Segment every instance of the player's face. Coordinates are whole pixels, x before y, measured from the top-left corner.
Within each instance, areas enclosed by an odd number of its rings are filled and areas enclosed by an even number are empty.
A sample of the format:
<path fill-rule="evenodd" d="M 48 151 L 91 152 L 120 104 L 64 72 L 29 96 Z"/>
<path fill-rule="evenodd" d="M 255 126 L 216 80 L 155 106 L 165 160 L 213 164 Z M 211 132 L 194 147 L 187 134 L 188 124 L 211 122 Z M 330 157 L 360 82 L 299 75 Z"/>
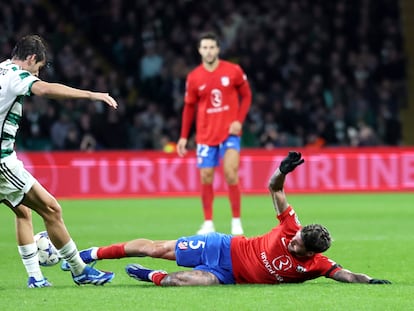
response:
<path fill-rule="evenodd" d="M 200 56 L 201 54 L 202 62 L 211 65 L 213 64 L 218 60 L 219 48 L 216 41 L 215 40 L 207 39 L 202 39 L 200 43 L 199 50 Z"/>
<path fill-rule="evenodd" d="M 34 64 L 32 68 L 32 70 L 29 70 L 33 75 L 38 76 L 39 76 L 39 73 L 40 69 L 44 67 L 45 63 L 44 62 L 40 62 L 35 64 Z"/>
<path fill-rule="evenodd" d="M 288 245 L 288 249 L 291 254 L 298 256 L 304 256 L 308 255 L 308 251 L 306 249 L 303 241 L 301 235 L 301 230 L 299 230 L 292 239 Z"/>
<path fill-rule="evenodd" d="M 31 55 L 23 62 L 22 69 L 29 71 L 32 74 L 36 76 L 40 75 L 39 74 L 40 69 L 45 66 L 45 60 L 38 62 L 36 62 L 36 58 L 35 55 Z"/>

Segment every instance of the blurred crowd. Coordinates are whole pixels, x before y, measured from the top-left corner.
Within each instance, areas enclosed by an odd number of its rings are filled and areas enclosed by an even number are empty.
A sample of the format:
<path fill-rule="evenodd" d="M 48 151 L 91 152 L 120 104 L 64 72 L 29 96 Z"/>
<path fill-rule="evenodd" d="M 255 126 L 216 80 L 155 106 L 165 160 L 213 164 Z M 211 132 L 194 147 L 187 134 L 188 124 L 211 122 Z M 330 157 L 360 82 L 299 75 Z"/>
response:
<path fill-rule="evenodd" d="M 253 93 L 253 102 L 243 129 L 243 147 L 262 147 L 267 149 L 291 146 L 308 147 L 398 145 L 402 143 L 402 130 L 399 115 L 406 99 L 405 64 L 399 6 L 396 0 L 263 0 L 259 1 L 241 0 L 179 0 L 175 1 L 153 0 L 124 1 L 120 0 L 59 1 L 33 0 L 16 0 L 4 3 L 0 12 L 1 52 L 2 59 L 8 58 L 15 41 L 23 35 L 34 33 L 42 35 L 50 44 L 50 63 L 41 74 L 42 79 L 52 82 L 60 82 L 76 87 L 108 92 L 119 102 L 119 108 L 115 111 L 98 102 L 68 101 L 61 103 L 33 97 L 26 100 L 24 118 L 17 147 L 26 150 L 77 150 L 152 149 L 161 150 L 179 138 L 181 116 L 186 74 L 201 62 L 196 47 L 198 34 L 205 31 L 215 31 L 221 38 L 221 57 L 240 64 L 247 74 Z"/>

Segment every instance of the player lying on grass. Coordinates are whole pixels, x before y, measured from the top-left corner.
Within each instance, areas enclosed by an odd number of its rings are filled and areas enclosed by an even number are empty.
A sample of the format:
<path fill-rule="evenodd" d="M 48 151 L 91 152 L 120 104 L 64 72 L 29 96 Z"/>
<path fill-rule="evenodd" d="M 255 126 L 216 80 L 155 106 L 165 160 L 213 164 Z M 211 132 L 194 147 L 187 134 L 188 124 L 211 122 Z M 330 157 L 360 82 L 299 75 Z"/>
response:
<path fill-rule="evenodd" d="M 269 187 L 273 202 L 280 224 L 269 232 L 261 236 L 249 238 L 216 233 L 183 237 L 177 240 L 155 241 L 144 239 L 139 239 L 103 247 L 94 247 L 80 252 L 82 259 L 87 263 L 97 260 L 130 257 L 149 257 L 173 260 L 180 266 L 194 268 L 192 270 L 169 273 L 162 271 L 148 269 L 138 264 L 131 264 L 126 266 L 126 271 L 128 275 L 140 281 L 147 281 L 163 286 L 173 286 L 258 283 L 266 284 L 297 283 L 323 276 L 342 282 L 378 284 L 391 284 L 388 280 L 375 279 L 365 274 L 355 273 L 345 269 L 322 254 L 331 246 L 331 238 L 327 229 L 320 224 L 313 224 L 302 227 L 293 208 L 288 203 L 283 188 L 286 175 L 304 162 L 299 152 L 289 152 L 288 156 L 282 161 L 279 167 L 270 178 Z M 62 267 L 65 271 L 65 262 Z"/>

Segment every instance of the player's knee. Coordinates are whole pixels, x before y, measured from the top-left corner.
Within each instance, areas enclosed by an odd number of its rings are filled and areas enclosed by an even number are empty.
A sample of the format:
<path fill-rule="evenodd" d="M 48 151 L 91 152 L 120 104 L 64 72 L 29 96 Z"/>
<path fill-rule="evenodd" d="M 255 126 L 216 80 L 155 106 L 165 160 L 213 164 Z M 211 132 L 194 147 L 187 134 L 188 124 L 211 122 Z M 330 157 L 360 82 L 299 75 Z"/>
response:
<path fill-rule="evenodd" d="M 227 184 L 232 185 L 237 184 L 238 182 L 238 176 L 237 171 L 231 170 L 233 171 L 229 171 L 225 172 L 225 177 Z"/>
<path fill-rule="evenodd" d="M 44 218 L 48 220 L 53 222 L 56 221 L 60 221 L 62 217 L 62 209 L 60 205 L 56 200 L 53 200 L 49 202 L 47 206 L 47 211 L 45 214 Z"/>
<path fill-rule="evenodd" d="M 16 213 L 16 218 L 22 221 L 30 221 L 31 223 L 32 215 L 32 211 L 31 209 L 20 205 L 14 209 L 15 215 Z"/>
<path fill-rule="evenodd" d="M 164 252 L 158 249 L 154 248 L 147 248 L 149 249 L 145 249 L 144 255 L 153 258 L 163 258 Z"/>
<path fill-rule="evenodd" d="M 209 171 L 206 171 L 201 173 L 201 182 L 204 184 L 211 184 L 213 181 L 214 173 Z"/>

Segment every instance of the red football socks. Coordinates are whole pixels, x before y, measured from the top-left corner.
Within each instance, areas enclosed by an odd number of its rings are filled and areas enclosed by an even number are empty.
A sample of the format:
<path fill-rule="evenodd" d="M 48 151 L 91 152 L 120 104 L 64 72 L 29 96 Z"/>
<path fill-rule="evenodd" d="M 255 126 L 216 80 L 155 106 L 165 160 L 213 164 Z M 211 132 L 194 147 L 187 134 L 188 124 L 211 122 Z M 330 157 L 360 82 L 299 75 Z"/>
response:
<path fill-rule="evenodd" d="M 154 272 L 151 277 L 152 282 L 156 285 L 159 286 L 161 286 L 161 282 L 168 274 L 164 272 Z"/>
<path fill-rule="evenodd" d="M 204 217 L 205 220 L 212 220 L 213 214 L 213 198 L 214 200 L 213 185 L 211 184 L 202 184 L 201 187 L 201 192 L 202 202 Z"/>
<path fill-rule="evenodd" d="M 234 185 L 229 185 L 228 188 L 229 199 L 231 207 L 232 215 L 233 218 L 240 218 L 241 212 L 241 197 L 240 188 L 238 184 Z"/>
<path fill-rule="evenodd" d="M 98 248 L 97 255 L 98 259 L 117 259 L 126 257 L 125 246 L 126 243 L 119 243 L 117 244 L 113 244 L 109 246 L 101 247 Z"/>

